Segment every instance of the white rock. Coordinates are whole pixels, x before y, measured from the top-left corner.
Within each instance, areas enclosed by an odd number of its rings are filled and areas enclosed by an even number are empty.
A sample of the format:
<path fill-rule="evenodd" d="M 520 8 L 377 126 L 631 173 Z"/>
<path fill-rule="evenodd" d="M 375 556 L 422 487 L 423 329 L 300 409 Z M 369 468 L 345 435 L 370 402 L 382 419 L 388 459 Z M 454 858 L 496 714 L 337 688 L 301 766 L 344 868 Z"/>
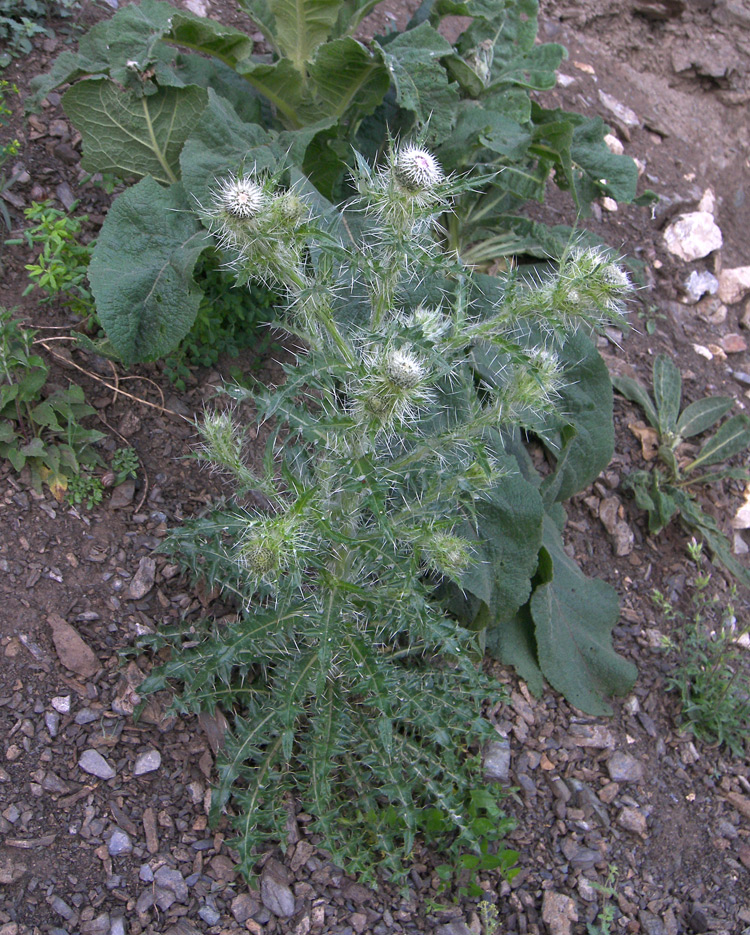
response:
<path fill-rule="evenodd" d="M 599 89 L 598 94 L 603 105 L 614 114 L 621 123 L 630 127 L 636 127 L 640 126 L 640 120 L 635 112 L 612 96 Z"/>
<path fill-rule="evenodd" d="M 608 134 L 604 136 L 604 141 L 608 148 L 613 154 L 620 155 L 624 154 L 624 147 L 622 142 L 613 134 Z"/>
<path fill-rule="evenodd" d="M 732 521 L 732 527 L 738 530 L 750 528 L 750 484 L 745 486 L 744 497 L 744 501 L 737 511 Z"/>
<path fill-rule="evenodd" d="M 700 259 L 721 248 L 723 241 L 721 231 L 710 213 L 701 211 L 687 213 L 679 216 L 668 226 L 664 234 L 664 242 L 668 251 L 686 262 L 691 262 Z"/>
<path fill-rule="evenodd" d="M 112 779 L 117 773 L 111 766 L 96 750 L 90 749 L 86 749 L 82 754 L 78 762 L 79 767 L 86 772 L 104 780 Z"/>
<path fill-rule="evenodd" d="M 618 209 L 618 205 L 616 201 L 610 197 L 606 196 L 601 199 L 602 207 L 609 212 L 616 212 Z"/>
<path fill-rule="evenodd" d="M 198 16 L 206 18 L 208 14 L 208 4 L 202 0 L 185 0 L 185 5 L 188 10 Z"/>
<path fill-rule="evenodd" d="M 56 711 L 62 714 L 66 714 L 70 712 L 71 708 L 71 696 L 56 696 L 51 699 L 51 705 Z"/>
<path fill-rule="evenodd" d="M 714 355 L 708 348 L 702 345 L 696 344 L 692 345 L 694 351 L 701 356 L 708 360 L 712 360 Z"/>
<path fill-rule="evenodd" d="M 133 772 L 135 776 L 140 776 L 158 770 L 161 764 L 161 756 L 158 751 L 151 749 L 139 755 L 135 763 Z"/>
<path fill-rule="evenodd" d="M 739 302 L 750 290 L 750 266 L 729 269 L 722 270 L 719 276 L 719 295 L 722 301 L 728 304 L 733 304 Z"/>
<path fill-rule="evenodd" d="M 108 843 L 108 851 L 111 856 L 120 856 L 129 854 L 133 851 L 133 846 L 130 838 L 127 833 L 118 828 L 112 834 Z"/>
<path fill-rule="evenodd" d="M 708 188 L 704 192 L 702 197 L 697 207 L 697 211 L 704 211 L 713 215 L 715 212 L 716 200 L 715 195 L 712 189 Z"/>
<path fill-rule="evenodd" d="M 719 280 L 710 272 L 705 270 L 701 271 L 693 270 L 685 281 L 684 286 L 687 296 L 691 303 L 696 303 L 707 293 L 715 296 L 719 289 Z"/>
<path fill-rule="evenodd" d="M 574 77 L 558 72 L 556 78 L 557 85 L 561 87 L 568 87 L 575 83 L 576 79 Z"/>

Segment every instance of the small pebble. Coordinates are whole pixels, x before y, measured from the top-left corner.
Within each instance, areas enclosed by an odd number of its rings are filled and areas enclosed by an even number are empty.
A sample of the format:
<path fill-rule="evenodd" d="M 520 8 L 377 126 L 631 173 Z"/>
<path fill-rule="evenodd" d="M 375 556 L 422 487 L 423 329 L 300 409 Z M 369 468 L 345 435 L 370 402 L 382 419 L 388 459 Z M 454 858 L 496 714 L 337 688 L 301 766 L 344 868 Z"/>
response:
<path fill-rule="evenodd" d="M 199 917 L 208 925 L 212 926 L 216 924 L 220 921 L 221 917 L 220 913 L 214 909 L 208 906 L 203 906 L 198 912 Z"/>
<path fill-rule="evenodd" d="M 133 772 L 135 776 L 140 776 L 158 770 L 161 765 L 161 756 L 159 752 L 153 749 L 145 752 L 139 755 L 135 763 Z"/>
<path fill-rule="evenodd" d="M 79 767 L 86 772 L 104 780 L 108 780 L 114 778 L 116 772 L 106 760 L 96 751 L 92 749 L 88 749 L 83 752 L 78 762 Z"/>
<path fill-rule="evenodd" d="M 120 829 L 116 829 L 112 834 L 108 843 L 108 851 L 111 856 L 120 856 L 130 854 L 134 848 L 128 834 Z"/>
<path fill-rule="evenodd" d="M 66 714 L 70 712 L 71 708 L 71 696 L 58 696 L 51 699 L 51 705 L 59 714 Z"/>

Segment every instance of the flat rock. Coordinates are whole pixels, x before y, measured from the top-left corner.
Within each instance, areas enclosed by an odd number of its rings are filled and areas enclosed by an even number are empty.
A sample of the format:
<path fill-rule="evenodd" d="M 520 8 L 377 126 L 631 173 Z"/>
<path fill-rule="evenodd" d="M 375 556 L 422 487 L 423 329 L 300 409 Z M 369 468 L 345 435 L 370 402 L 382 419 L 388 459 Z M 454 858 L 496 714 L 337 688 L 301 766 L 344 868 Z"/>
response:
<path fill-rule="evenodd" d="M 643 779 L 644 773 L 644 769 L 642 763 L 632 756 L 623 752 L 617 751 L 610 756 L 607 762 L 607 767 L 611 780 L 618 783 L 625 782 L 639 782 Z"/>
<path fill-rule="evenodd" d="M 640 809 L 631 807 L 624 807 L 617 818 L 617 824 L 626 830 L 639 835 L 645 837 L 647 833 L 647 822 L 646 817 Z"/>
<path fill-rule="evenodd" d="M 567 742 L 572 745 L 580 747 L 598 749 L 614 749 L 616 741 L 613 734 L 606 726 L 597 724 L 580 724 L 572 723 L 568 731 Z"/>
<path fill-rule="evenodd" d="M 182 874 L 178 871 L 163 865 L 154 873 L 154 881 L 157 887 L 171 891 L 178 902 L 182 903 L 186 903 L 188 898 L 188 888 Z"/>
<path fill-rule="evenodd" d="M 130 854 L 133 849 L 132 843 L 127 833 L 118 828 L 112 834 L 108 843 L 108 851 L 111 856 L 120 856 Z"/>
<path fill-rule="evenodd" d="M 703 271 L 693 270 L 685 281 L 684 286 L 688 300 L 692 303 L 696 303 L 706 294 L 713 296 L 719 291 L 719 280 L 710 271 L 704 270 Z"/>
<path fill-rule="evenodd" d="M 275 915 L 282 918 L 290 918 L 295 912 L 295 900 L 293 892 L 286 882 L 284 868 L 274 859 L 268 861 L 263 870 L 261 877 L 261 899 L 264 906 Z"/>
<path fill-rule="evenodd" d="M 79 767 L 86 772 L 104 780 L 108 780 L 114 778 L 116 772 L 100 753 L 93 749 L 87 749 L 82 754 L 78 762 Z"/>
<path fill-rule="evenodd" d="M 670 223 L 664 233 L 664 242 L 668 251 L 686 262 L 690 262 L 700 259 L 721 248 L 723 243 L 721 231 L 710 212 L 698 211 L 680 215 Z"/>
<path fill-rule="evenodd" d="M 744 353 L 747 349 L 747 343 L 744 337 L 736 333 L 728 333 L 721 338 L 719 343 L 721 347 L 727 354 L 738 353 Z"/>
<path fill-rule="evenodd" d="M 144 557 L 140 560 L 138 568 L 130 583 L 127 594 L 128 598 L 134 600 L 139 600 L 146 596 L 153 586 L 155 579 L 156 563 L 155 559 L 148 557 Z"/>
<path fill-rule="evenodd" d="M 550 935 L 571 935 L 571 923 L 579 920 L 575 902 L 572 898 L 547 889 L 544 894 L 542 909 L 542 918 Z"/>
<path fill-rule="evenodd" d="M 231 912 L 236 922 L 241 925 L 251 918 L 258 912 L 261 907 L 260 903 L 248 893 L 243 893 L 236 896 L 231 903 Z"/>
<path fill-rule="evenodd" d="M 627 127 L 639 127 L 641 122 L 640 119 L 634 111 L 612 96 L 599 89 L 598 95 L 601 102 L 619 121 Z"/>
<path fill-rule="evenodd" d="M 27 866 L 17 855 L 2 854 L 0 857 L 0 884 L 5 885 L 9 885 L 14 883 L 21 879 L 27 871 Z"/>
<path fill-rule="evenodd" d="M 485 781 L 507 783 L 510 779 L 510 770 L 511 756 L 510 743 L 506 738 L 502 740 L 490 741 L 486 746 L 483 759 L 484 773 Z"/>
<path fill-rule="evenodd" d="M 133 771 L 134 776 L 140 776 L 158 770 L 161 765 L 161 754 L 156 750 L 151 749 L 144 752 L 139 755 L 136 760 Z"/>
<path fill-rule="evenodd" d="M 741 267 L 726 269 L 722 270 L 719 275 L 719 296 L 721 300 L 727 304 L 734 304 L 740 301 L 750 290 L 750 266 Z"/>
<path fill-rule="evenodd" d="M 83 677 L 91 677 L 99 670 L 100 666 L 97 656 L 72 626 L 56 613 L 48 614 L 47 620 L 52 631 L 52 639 L 59 659 L 63 666 Z"/>

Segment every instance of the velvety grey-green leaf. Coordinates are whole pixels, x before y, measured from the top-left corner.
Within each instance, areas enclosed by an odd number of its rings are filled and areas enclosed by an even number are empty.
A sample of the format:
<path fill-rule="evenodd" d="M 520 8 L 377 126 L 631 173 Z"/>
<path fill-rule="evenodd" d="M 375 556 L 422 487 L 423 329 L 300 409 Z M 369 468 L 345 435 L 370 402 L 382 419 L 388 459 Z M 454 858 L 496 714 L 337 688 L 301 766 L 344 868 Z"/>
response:
<path fill-rule="evenodd" d="M 626 376 L 612 375 L 611 379 L 613 387 L 623 396 L 627 399 L 638 404 L 643 410 L 645 415 L 652 427 L 658 429 L 659 422 L 655 406 L 645 387 L 634 379 Z"/>
<path fill-rule="evenodd" d="M 512 665 L 527 684 L 531 693 L 538 697 L 542 694 L 544 682 L 541 670 L 538 664 L 534 631 L 534 624 L 527 605 L 518 610 L 516 614 L 504 622 L 487 627 L 485 634 L 485 648 L 490 655 L 505 665 Z"/>
<path fill-rule="evenodd" d="M 600 118 L 596 117 L 581 123 L 574 129 L 571 154 L 574 161 L 592 180 L 595 186 L 619 202 L 630 203 L 635 198 L 638 180 L 638 169 L 633 159 L 628 156 L 615 154 L 611 152 L 603 140 L 609 129 Z"/>
<path fill-rule="evenodd" d="M 165 189 L 151 178 L 145 178 L 118 197 L 111 207 L 100 232 L 89 269 L 89 278 L 99 317 L 108 337 L 125 364 L 156 359 L 172 351 L 192 327 L 202 295 L 191 277 L 198 257 L 211 241 L 190 208 L 180 183 Z"/>
<path fill-rule="evenodd" d="M 280 54 L 288 58 L 299 73 L 304 71 L 307 63 L 312 61 L 319 46 L 326 42 L 330 36 L 339 14 L 340 0 L 270 0 L 269 6 L 273 12 L 275 23 L 274 35 L 275 45 Z"/>
<path fill-rule="evenodd" d="M 476 560 L 461 579 L 461 587 L 475 595 L 487 605 L 493 625 L 510 619 L 526 601 L 530 592 L 530 579 L 535 571 L 539 546 L 541 542 L 543 508 L 539 492 L 519 474 L 513 458 L 501 458 L 501 467 L 514 472 L 504 477 L 492 491 L 489 498 L 476 502 L 477 524 L 475 531 L 467 525 L 462 532 L 472 540 Z"/>
<path fill-rule="evenodd" d="M 697 467 L 708 466 L 721 462 L 746 449 L 750 444 L 750 417 L 743 413 L 735 415 L 720 426 L 716 433 L 705 443 L 694 460 L 684 468 L 686 473 L 691 472 Z"/>
<path fill-rule="evenodd" d="M 217 58 L 228 66 L 234 69 L 239 62 L 251 59 L 255 42 L 245 33 L 232 27 L 225 26 L 213 19 L 197 16 L 185 10 L 173 9 L 170 18 L 170 27 L 167 38 L 176 44 Z"/>
<path fill-rule="evenodd" d="M 107 79 L 84 80 L 70 88 L 63 96 L 64 109 L 83 137 L 83 168 L 88 171 L 114 174 L 120 177 L 147 176 L 168 184 L 179 179 L 179 155 L 185 140 L 199 120 L 208 100 L 207 91 L 196 86 L 159 88 L 151 95 L 139 96 L 134 92 L 124 91 Z"/>
<path fill-rule="evenodd" d="M 539 663 L 544 677 L 576 707 L 591 715 L 611 714 L 611 706 L 605 701 L 606 696 L 625 693 L 633 686 L 637 673 L 635 667 L 615 652 L 611 640 L 611 632 L 619 617 L 618 599 L 615 590 L 604 581 L 587 578 L 564 550 L 561 537 L 551 520 L 545 518 L 543 542 L 552 568 L 547 580 L 537 586 L 531 598 L 530 607 L 534 622 Z"/>
<path fill-rule="evenodd" d="M 540 436 L 559 459 L 553 477 L 545 481 L 545 485 L 556 487 L 555 501 L 562 501 L 588 486 L 609 463 L 614 449 L 613 408 L 613 395 L 608 370 L 593 342 L 582 332 L 576 332 L 567 338 L 558 356 L 564 364 L 564 385 L 560 392 L 558 408 L 560 414 L 559 421 L 573 429 L 573 433 L 540 431 Z"/>
<path fill-rule="evenodd" d="M 692 437 L 705 431 L 721 419 L 734 405 L 735 400 L 730 397 L 713 396 L 700 399 L 685 408 L 678 419 L 676 430 L 677 434 L 684 438 Z"/>
<path fill-rule="evenodd" d="M 452 54 L 453 48 L 434 28 L 425 23 L 400 35 L 383 46 L 373 43 L 381 51 L 386 65 L 392 77 L 397 101 L 402 108 L 413 113 L 418 123 L 424 125 L 429 123 L 429 133 L 431 138 L 439 140 L 452 130 L 459 93 L 456 84 L 449 84 L 447 75 L 440 63 L 440 57 Z"/>
<path fill-rule="evenodd" d="M 314 83 L 312 99 L 300 107 L 303 124 L 308 125 L 326 118 L 343 118 L 354 106 L 359 116 L 370 113 L 381 103 L 390 85 L 390 76 L 381 59 L 351 37 L 345 37 L 327 43 L 319 48 L 313 61 L 309 66 L 309 75 Z"/>
<path fill-rule="evenodd" d="M 284 154 L 273 146 L 273 136 L 257 124 L 243 121 L 228 101 L 209 90 L 208 103 L 201 120 L 185 143 L 180 158 L 183 185 L 193 204 L 207 205 L 218 180 L 229 174 L 245 171 L 275 171 Z"/>
<path fill-rule="evenodd" d="M 675 431 L 681 403 L 682 383 L 680 372 L 678 368 L 668 356 L 661 354 L 655 360 L 653 366 L 653 390 L 658 420 L 658 428 L 661 434 Z"/>

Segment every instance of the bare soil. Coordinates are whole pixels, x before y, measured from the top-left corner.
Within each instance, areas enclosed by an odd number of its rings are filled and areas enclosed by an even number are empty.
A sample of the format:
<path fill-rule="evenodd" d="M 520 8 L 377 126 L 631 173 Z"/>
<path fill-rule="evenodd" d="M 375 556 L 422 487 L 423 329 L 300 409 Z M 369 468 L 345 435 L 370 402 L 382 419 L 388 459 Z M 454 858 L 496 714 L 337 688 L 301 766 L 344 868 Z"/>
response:
<path fill-rule="evenodd" d="M 156 549 L 169 529 L 222 494 L 219 482 L 185 458 L 194 442 L 192 423 L 234 361 L 194 374 L 191 387 L 178 395 L 156 364 L 126 374 L 64 352 L 65 343 L 48 341 L 53 380 L 81 383 L 107 436 L 105 458 L 119 445 L 133 445 L 141 461 L 138 479 L 89 512 L 38 494 L 4 462 L 0 472 L 0 935 L 34 932 L 75 935 L 234 933 L 481 933 L 476 902 L 439 893 L 432 854 L 417 852 L 408 891 L 369 890 L 344 875 L 306 834 L 304 817 L 290 812 L 288 849 L 260 856 L 261 889 L 252 889 L 236 874 L 227 821 L 208 827 L 207 798 L 223 727 L 220 719 L 167 716 L 168 696 L 153 698 L 141 720 L 133 720 L 134 690 L 154 664 L 147 655 L 122 656 L 142 634 L 204 612 L 231 613 L 233 609 L 192 586 Z M 684 608 L 691 589 L 685 532 L 675 525 L 655 539 L 647 535 L 644 517 L 618 487 L 624 474 L 645 465 L 640 445 L 628 426 L 642 415 L 621 399 L 616 404 L 617 449 L 613 463 L 594 486 L 570 503 L 567 542 L 587 573 L 612 582 L 623 601 L 616 646 L 639 666 L 639 680 L 630 698 L 616 700 L 612 719 L 585 717 L 550 690 L 534 699 L 511 671 L 494 667 L 512 702 L 494 710 L 498 730 L 511 744 L 509 812 L 519 821 L 508 842 L 519 850 L 521 872 L 510 885 L 489 873 L 480 879 L 507 935 L 579 935 L 601 910 L 600 885 L 614 864 L 619 870 L 612 931 L 656 935 L 750 932 L 750 787 L 748 761 L 695 741 L 677 729 L 678 701 L 664 689 L 672 661 L 659 646 L 659 633 L 679 636 L 677 623 L 662 619 L 649 596 L 656 586 Z M 747 305 L 683 301 L 689 272 L 750 265 L 749 135 L 750 12 L 741 0 L 551 0 L 542 4 L 542 40 L 562 42 L 570 52 L 557 89 L 539 98 L 546 104 L 603 116 L 630 154 L 643 164 L 642 184 L 661 196 L 655 210 L 602 204 L 580 223 L 640 262 L 643 282 L 629 333 L 602 340 L 601 350 L 612 369 L 648 380 L 654 354 L 669 352 L 682 370 L 688 401 L 710 393 L 732 395 L 738 412 L 748 407 Z M 80 143 L 53 95 L 42 114 L 25 124 L 19 115 L 9 129 L 24 144 L 19 159 L 29 176 L 12 188 L 7 206 L 20 230 L 23 206 L 48 197 L 89 215 L 88 236 L 95 236 L 110 200 L 80 169 Z M 662 232 L 673 215 L 695 209 L 710 188 L 723 238 L 722 250 L 688 265 L 666 252 Z M 4 304 L 15 308 L 47 339 L 65 334 L 66 312 L 23 296 L 28 253 L 17 246 L 0 253 Z M 57 38 L 40 40 L 33 53 L 4 70 L 23 91 L 73 37 L 55 24 Z M 702 502 L 741 550 L 746 543 L 730 524 L 742 497 L 741 484 L 729 483 L 710 490 Z M 598 515 L 602 503 L 613 498 L 634 535 L 635 549 L 620 557 Z M 547 203 L 534 214 L 552 224 L 575 222 L 571 201 L 551 188 Z M 371 33 L 406 15 L 404 4 L 387 0 L 372 14 Z M 101 753 L 115 775 L 102 779 L 79 766 L 84 753 Z M 239 365 L 257 367 L 263 379 L 279 379 L 278 366 L 246 356 Z M 230 3 L 211 2 L 209 15 L 235 23 Z M 732 582 L 715 568 L 711 587 L 722 598 Z M 94 664 L 60 622 L 69 624 L 95 655 Z M 634 112 L 634 122 L 611 110 L 611 97 Z M 747 594 L 736 600 L 738 618 L 748 615 Z M 104 14 L 84 4 L 84 21 Z"/>

